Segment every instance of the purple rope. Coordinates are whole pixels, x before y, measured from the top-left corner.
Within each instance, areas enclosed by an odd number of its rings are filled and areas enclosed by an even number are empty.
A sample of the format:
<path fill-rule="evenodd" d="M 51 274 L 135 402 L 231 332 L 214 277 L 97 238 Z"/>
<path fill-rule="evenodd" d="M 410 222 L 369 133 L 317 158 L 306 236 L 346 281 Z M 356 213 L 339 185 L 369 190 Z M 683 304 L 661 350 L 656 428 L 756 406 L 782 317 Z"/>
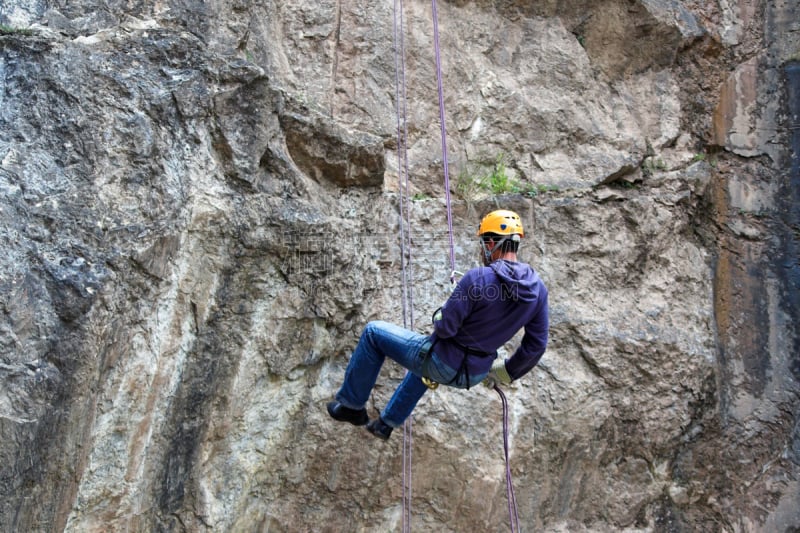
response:
<path fill-rule="evenodd" d="M 405 54 L 403 32 L 403 15 L 402 0 L 395 0 L 394 5 L 395 82 L 395 94 L 397 125 L 399 220 L 401 243 L 402 301 L 403 326 L 413 328 L 413 298 L 409 290 L 411 279 L 411 243 L 410 230 L 411 226 L 409 194 L 408 161 L 405 141 L 408 135 L 407 124 L 405 62 Z M 402 529 L 403 533 L 410 533 L 411 516 L 412 454 L 412 418 L 410 415 L 403 427 L 403 502 Z M 405 230 L 406 225 L 410 231 L 407 237 Z M 406 220 L 402 220 L 405 212 Z"/>
<path fill-rule="evenodd" d="M 405 52 L 404 33 L 402 30 L 404 23 L 402 0 L 400 0 L 400 30 L 399 35 L 401 55 L 400 53 L 402 96 L 403 136 L 404 142 L 402 146 L 402 153 L 405 181 L 406 213 L 406 223 L 408 230 L 407 242 L 408 258 L 408 284 L 412 286 L 412 290 L 407 291 L 408 297 L 408 306 L 409 326 L 412 330 L 414 326 L 413 283 L 412 237 L 411 234 L 411 209 L 410 194 L 407 146 L 408 133 L 407 116 L 407 100 L 405 66 Z"/>
<path fill-rule="evenodd" d="M 451 273 L 455 271 L 455 259 L 451 205 L 448 158 L 446 136 L 445 108 L 444 103 L 439 39 L 437 5 L 436 0 L 432 0 L 432 11 L 437 78 L 437 84 L 440 115 L 442 153 L 444 172 L 444 180 L 447 215 L 449 245 L 450 269 Z M 452 284 L 455 278 L 454 274 L 451 274 L 450 281 Z"/>
<path fill-rule="evenodd" d="M 507 398 L 496 383 L 494 387 L 501 399 L 503 411 L 503 428 L 504 450 L 506 469 L 506 482 L 509 517 L 511 529 L 512 533 L 519 532 L 519 518 L 515 496 L 513 487 L 509 456 L 509 429 L 508 414 L 509 412 Z"/>
<path fill-rule="evenodd" d="M 405 84 L 404 59 L 401 73 L 400 57 L 404 55 L 404 43 L 402 39 L 402 0 L 395 0 L 394 5 L 395 74 L 395 92 L 397 131 L 398 181 L 400 241 L 401 255 L 402 294 L 401 301 L 402 305 L 403 327 L 409 327 L 407 321 L 409 317 L 408 295 L 409 273 L 406 269 L 411 260 L 407 257 L 406 245 L 410 238 L 406 236 L 404 218 L 404 205 L 407 201 L 408 185 L 407 160 L 405 153 L 405 140 L 406 122 L 405 105 L 401 114 L 401 84 L 403 92 L 403 101 L 405 97 Z"/>
<path fill-rule="evenodd" d="M 402 525 L 402 533 L 410 533 L 411 529 L 411 501 L 412 497 L 411 484 L 413 437 L 412 433 L 413 417 L 409 416 L 403 426 L 403 436 L 404 440 L 403 447 L 403 467 L 404 471 L 403 475 L 404 485 Z"/>

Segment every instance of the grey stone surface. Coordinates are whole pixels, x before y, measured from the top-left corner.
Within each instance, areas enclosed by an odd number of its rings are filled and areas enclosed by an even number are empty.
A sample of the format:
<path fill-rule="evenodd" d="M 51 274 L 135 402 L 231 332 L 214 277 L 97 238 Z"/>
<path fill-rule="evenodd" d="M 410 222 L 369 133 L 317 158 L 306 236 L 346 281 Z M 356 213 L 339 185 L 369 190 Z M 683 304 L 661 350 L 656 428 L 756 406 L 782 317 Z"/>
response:
<path fill-rule="evenodd" d="M 373 318 L 402 321 L 398 151 L 392 4 L 361 1 L 9 2 L 0 5 L 0 418 L 0 530 L 10 531 L 399 531 L 402 511 L 401 431 L 384 444 L 360 429 L 333 424 L 325 412 L 364 324 Z M 474 233 L 480 215 L 500 205 L 520 212 L 527 232 L 521 257 L 535 266 L 551 290 L 551 343 L 539 367 L 509 387 L 511 464 L 524 531 L 793 531 L 800 527 L 798 400 L 800 373 L 798 204 L 789 138 L 793 128 L 783 67 L 800 52 L 796 6 L 749 1 L 458 1 L 438 3 L 457 267 L 466 271 L 478 260 Z M 483 386 L 466 392 L 442 388 L 425 396 L 414 415 L 412 527 L 440 531 L 502 530 L 508 526 L 499 398 Z M 403 6 L 410 189 L 414 328 L 427 332 L 430 313 L 447 298 L 450 272 L 430 3 L 414 1 Z M 372 415 L 383 406 L 404 372 L 389 363 L 368 406 Z M 474 185 L 499 160 L 516 187 L 500 195 Z"/>

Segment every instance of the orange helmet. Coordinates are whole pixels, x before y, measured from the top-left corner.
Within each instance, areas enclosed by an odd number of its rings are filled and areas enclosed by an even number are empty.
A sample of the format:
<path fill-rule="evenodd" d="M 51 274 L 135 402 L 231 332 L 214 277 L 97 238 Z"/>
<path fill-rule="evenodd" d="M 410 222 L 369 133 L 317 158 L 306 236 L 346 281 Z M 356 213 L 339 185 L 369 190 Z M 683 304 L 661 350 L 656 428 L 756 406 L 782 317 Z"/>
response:
<path fill-rule="evenodd" d="M 496 210 L 486 215 L 481 221 L 477 234 L 480 236 L 489 233 L 500 235 L 518 235 L 524 238 L 524 232 L 520 217 L 517 213 L 507 210 Z"/>

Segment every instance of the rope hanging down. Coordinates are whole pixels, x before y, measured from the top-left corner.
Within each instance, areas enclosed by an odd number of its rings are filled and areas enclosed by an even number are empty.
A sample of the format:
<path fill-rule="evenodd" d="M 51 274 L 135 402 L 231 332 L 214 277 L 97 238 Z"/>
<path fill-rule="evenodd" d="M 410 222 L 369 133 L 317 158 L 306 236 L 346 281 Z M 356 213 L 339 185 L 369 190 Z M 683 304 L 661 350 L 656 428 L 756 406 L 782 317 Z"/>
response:
<path fill-rule="evenodd" d="M 406 143 L 407 135 L 407 123 L 405 65 L 405 54 L 404 41 L 402 29 L 403 23 L 402 0 L 395 0 L 394 5 L 395 77 L 395 93 L 397 128 L 397 140 L 399 217 L 402 281 L 402 303 L 403 323 L 404 327 L 413 328 L 413 296 L 410 292 L 411 278 L 411 217 L 410 213 L 408 163 Z"/>
<path fill-rule="evenodd" d="M 402 296 L 403 326 L 413 330 L 414 317 L 413 312 L 413 296 L 409 289 L 412 281 L 411 260 L 411 227 L 409 193 L 408 162 L 406 145 L 407 129 L 405 62 L 405 52 L 403 32 L 403 11 L 402 0 L 394 0 L 395 90 L 397 126 L 397 135 L 399 222 L 401 241 Z M 403 475 L 403 502 L 402 529 L 403 533 L 410 533 L 410 521 L 412 474 L 412 434 L 413 416 L 409 416 L 403 426 L 403 451 L 402 455 Z"/>
<path fill-rule="evenodd" d="M 449 171 L 446 135 L 446 125 L 441 63 L 439 39 L 437 5 L 436 0 L 432 0 L 432 9 L 438 95 L 440 115 L 442 158 L 444 170 L 444 183 L 447 214 L 451 274 L 450 279 L 451 285 L 455 283 L 455 260 L 451 203 L 449 180 Z M 500 388 L 495 384 L 495 389 L 500 396 L 503 406 L 503 425 L 507 494 L 510 524 L 512 533 L 519 532 L 519 519 L 511 476 L 509 457 L 508 438 L 509 434 L 508 425 L 508 405 L 506 397 Z"/>
<path fill-rule="evenodd" d="M 402 0 L 394 0 L 395 100 L 396 104 L 397 130 L 399 220 L 401 243 L 402 299 L 403 325 L 413 330 L 413 296 L 410 289 L 412 282 L 411 259 L 411 225 L 407 150 L 406 143 L 408 131 L 407 126 L 405 59 L 405 50 L 403 32 L 403 9 Z M 439 107 L 445 196 L 447 214 L 451 286 L 455 283 L 455 256 L 449 174 L 446 126 L 438 26 L 438 14 L 436 0 L 432 0 L 432 12 Z M 413 417 L 409 416 L 403 427 L 403 499 L 402 532 L 407 533 L 411 531 L 412 429 Z M 519 519 L 511 476 L 509 457 L 508 402 L 502 390 L 495 384 L 503 406 L 503 429 L 508 507 L 512 533 L 519 532 Z"/>
<path fill-rule="evenodd" d="M 508 506 L 510 524 L 512 533 L 517 533 L 520 531 L 519 526 L 519 518 L 512 480 L 509 457 L 509 442 L 508 403 L 506 397 L 498 385 L 495 384 L 494 389 L 501 398 L 503 413 L 503 429 L 504 451 L 506 470 L 506 482 Z"/>
<path fill-rule="evenodd" d="M 439 105 L 442 153 L 442 158 L 444 174 L 444 183 L 448 228 L 449 251 L 450 267 L 451 274 L 450 278 L 451 286 L 455 281 L 455 258 L 450 190 L 447 142 L 445 112 L 439 39 L 437 5 L 436 0 L 432 0 L 432 10 L 434 41 L 434 45 L 437 79 L 438 101 Z"/>

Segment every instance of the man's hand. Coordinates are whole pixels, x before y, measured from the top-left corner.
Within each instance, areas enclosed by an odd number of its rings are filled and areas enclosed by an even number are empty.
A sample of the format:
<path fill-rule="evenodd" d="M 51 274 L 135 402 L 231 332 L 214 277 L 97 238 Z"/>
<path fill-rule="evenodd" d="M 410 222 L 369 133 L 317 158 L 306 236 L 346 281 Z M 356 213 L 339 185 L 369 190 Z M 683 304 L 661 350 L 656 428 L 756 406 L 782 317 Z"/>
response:
<path fill-rule="evenodd" d="M 490 371 L 485 379 L 484 378 L 483 384 L 489 388 L 494 388 L 495 385 L 507 385 L 511 383 L 512 379 L 508 373 L 505 366 L 505 360 L 501 357 L 497 357 L 493 363 Z"/>

